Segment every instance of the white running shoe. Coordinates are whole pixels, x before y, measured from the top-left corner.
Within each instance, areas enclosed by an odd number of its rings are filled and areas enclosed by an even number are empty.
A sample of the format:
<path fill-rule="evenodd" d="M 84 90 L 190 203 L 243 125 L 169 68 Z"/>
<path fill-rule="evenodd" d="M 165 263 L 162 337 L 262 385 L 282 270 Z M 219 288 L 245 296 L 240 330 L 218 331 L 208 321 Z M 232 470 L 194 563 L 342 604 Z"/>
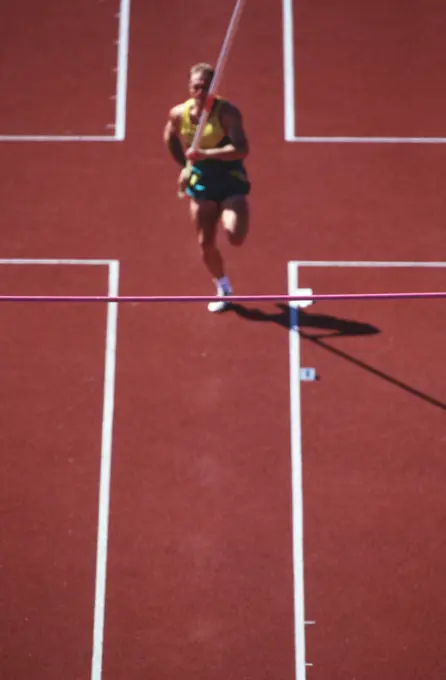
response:
<path fill-rule="evenodd" d="M 213 302 L 208 303 L 208 311 L 212 313 L 219 313 L 224 311 L 229 308 L 231 303 L 229 301 L 220 300 Z M 219 287 L 216 295 L 220 297 L 233 295 L 231 290 L 224 290 Z"/>

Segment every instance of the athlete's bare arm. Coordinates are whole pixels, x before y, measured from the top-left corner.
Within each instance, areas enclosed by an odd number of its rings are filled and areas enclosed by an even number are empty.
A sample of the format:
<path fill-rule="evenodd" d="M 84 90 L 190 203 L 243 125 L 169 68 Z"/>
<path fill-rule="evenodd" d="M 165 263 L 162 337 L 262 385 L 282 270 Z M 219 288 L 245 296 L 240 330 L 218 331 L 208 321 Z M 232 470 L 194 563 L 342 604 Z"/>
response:
<path fill-rule="evenodd" d="M 186 167 L 186 159 L 185 155 L 179 134 L 179 123 L 183 108 L 182 104 L 174 107 L 170 110 L 164 130 L 163 137 L 164 142 L 175 161 L 182 167 Z"/>
<path fill-rule="evenodd" d="M 245 158 L 249 153 L 249 146 L 244 127 L 243 117 L 239 109 L 230 103 L 226 103 L 222 108 L 221 113 L 221 121 L 222 125 L 225 130 L 227 135 L 231 141 L 233 147 L 239 158 Z"/>

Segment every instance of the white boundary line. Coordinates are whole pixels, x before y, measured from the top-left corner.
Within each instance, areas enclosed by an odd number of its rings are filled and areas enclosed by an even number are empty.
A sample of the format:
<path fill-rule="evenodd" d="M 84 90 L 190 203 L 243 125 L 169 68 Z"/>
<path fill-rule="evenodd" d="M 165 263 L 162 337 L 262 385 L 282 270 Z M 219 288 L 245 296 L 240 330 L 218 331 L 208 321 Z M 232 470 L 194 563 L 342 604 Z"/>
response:
<path fill-rule="evenodd" d="M 106 593 L 108 538 L 111 469 L 115 387 L 116 358 L 118 303 L 107 303 L 106 345 L 105 354 L 104 389 L 102 429 L 98 527 L 95 591 L 93 646 L 91 680 L 100 680 L 102 675 L 103 647 Z M 119 285 L 119 261 L 109 262 L 108 297 L 114 297 L 118 295 Z"/>
<path fill-rule="evenodd" d="M 284 88 L 284 122 L 285 140 L 289 142 L 295 140 L 295 86 L 294 57 L 293 4 L 292 0 L 283 0 L 282 8 L 283 26 L 283 58 L 284 64 L 283 68 Z"/>
<path fill-rule="evenodd" d="M 34 258 L 8 258 L 6 259 L 0 259 L 0 265 L 63 265 L 63 266 L 67 265 L 72 266 L 76 265 L 99 266 L 110 266 L 117 262 L 116 260 L 100 259 L 66 259 L 52 258 L 48 259 Z"/>
<path fill-rule="evenodd" d="M 288 262 L 288 266 L 299 267 L 364 267 L 377 268 L 381 267 L 408 268 L 442 268 L 446 267 L 446 261 L 361 261 L 313 261 L 297 260 Z"/>
<path fill-rule="evenodd" d="M 126 134 L 126 110 L 128 71 L 128 60 L 130 25 L 130 10 L 131 0 L 120 0 L 120 6 L 118 15 L 119 21 L 118 38 L 117 42 L 118 48 L 116 72 L 116 92 L 114 98 L 116 102 L 114 123 L 110 125 L 114 130 L 114 135 L 0 135 L 0 142 L 47 142 L 83 142 L 98 143 L 124 141 Z"/>
<path fill-rule="evenodd" d="M 59 135 L 61 136 L 53 135 L 0 135 L 0 142 L 25 142 L 29 143 L 42 142 L 92 142 L 90 143 L 99 142 L 116 142 L 117 140 L 114 135 L 99 136 L 67 136 Z"/>
<path fill-rule="evenodd" d="M 296 680 L 305 680 L 306 675 L 305 626 L 304 575 L 303 518 L 302 444 L 301 417 L 300 354 L 300 339 L 298 327 L 298 309 L 296 303 L 291 303 L 289 310 L 290 315 L 289 336 L 290 405 L 291 449 L 292 516 L 293 554 L 294 620 L 295 672 Z M 298 268 L 295 262 L 289 262 L 287 274 L 288 280 L 288 295 L 295 295 L 298 288 Z"/>
<path fill-rule="evenodd" d="M 121 0 L 120 6 L 119 17 L 118 57 L 117 70 L 116 104 L 115 123 L 115 133 L 114 137 L 116 141 L 124 141 L 126 132 L 126 110 L 127 92 L 128 70 L 129 37 L 130 33 L 130 8 L 131 0 Z"/>
<path fill-rule="evenodd" d="M 118 303 L 107 303 L 105 357 L 101 443 L 100 481 L 99 488 L 95 591 L 93 623 L 93 642 L 91 676 L 91 680 L 100 680 L 102 673 L 103 643 L 105 612 L 108 533 L 110 498 L 110 488 L 115 387 Z M 118 296 L 119 284 L 119 261 L 115 260 L 84 259 L 50 259 L 28 258 L 13 258 L 9 259 L 0 259 L 0 265 L 54 265 L 104 266 L 108 267 L 108 297 Z"/>
<path fill-rule="evenodd" d="M 299 329 L 299 310 L 296 302 L 291 302 L 289 306 L 290 319 L 289 332 L 290 409 L 292 476 L 293 555 L 294 608 L 295 680 L 305 680 L 307 666 L 313 665 L 305 662 L 306 651 L 305 626 L 313 622 L 305 621 L 304 556 L 304 527 L 302 433 L 301 388 L 300 372 L 301 368 L 301 351 Z M 318 261 L 294 260 L 287 263 L 288 295 L 295 295 L 299 287 L 299 267 L 378 268 L 446 268 L 446 261 Z"/>
<path fill-rule="evenodd" d="M 393 137 L 331 137 L 293 136 L 295 137 L 285 140 L 289 142 L 300 143 L 357 143 L 380 144 L 429 144 L 433 145 L 438 144 L 446 144 L 446 138 L 414 137 L 415 138 Z"/>
<path fill-rule="evenodd" d="M 333 137 L 319 136 L 296 136 L 295 101 L 296 96 L 295 89 L 295 66 L 294 43 L 294 15 L 293 8 L 294 0 L 282 0 L 283 42 L 284 71 L 283 75 L 284 81 L 284 134 L 286 142 L 311 143 L 362 143 L 399 144 L 403 143 L 416 144 L 446 144 L 446 137 L 360 137 L 338 136 Z"/>

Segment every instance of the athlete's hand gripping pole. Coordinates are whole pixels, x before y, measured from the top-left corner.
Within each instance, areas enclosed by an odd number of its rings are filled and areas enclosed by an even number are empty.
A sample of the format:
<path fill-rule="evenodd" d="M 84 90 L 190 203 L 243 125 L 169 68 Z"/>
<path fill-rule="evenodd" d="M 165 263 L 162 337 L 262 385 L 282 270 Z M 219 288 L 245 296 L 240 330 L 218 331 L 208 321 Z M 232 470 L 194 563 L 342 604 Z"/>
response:
<path fill-rule="evenodd" d="M 216 93 L 220 85 L 232 42 L 233 42 L 240 19 L 245 0 L 237 0 L 230 22 L 227 29 L 224 41 L 222 45 L 211 83 L 207 95 L 205 103 L 190 149 L 191 151 L 195 151 L 199 148 L 199 144 L 206 124 L 214 103 Z M 185 195 L 179 192 L 178 195 L 181 198 Z"/>

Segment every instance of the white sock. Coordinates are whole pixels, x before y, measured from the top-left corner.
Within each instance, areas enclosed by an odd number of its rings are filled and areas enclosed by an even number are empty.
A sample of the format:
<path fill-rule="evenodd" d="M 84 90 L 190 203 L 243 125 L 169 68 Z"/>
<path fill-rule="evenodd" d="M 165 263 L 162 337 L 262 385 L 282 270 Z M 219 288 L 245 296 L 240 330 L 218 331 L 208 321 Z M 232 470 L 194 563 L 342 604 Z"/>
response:
<path fill-rule="evenodd" d="M 222 278 L 218 279 L 215 280 L 215 281 L 217 288 L 223 290 L 224 293 L 230 293 L 231 291 L 231 285 L 229 280 L 227 276 L 223 276 Z"/>

